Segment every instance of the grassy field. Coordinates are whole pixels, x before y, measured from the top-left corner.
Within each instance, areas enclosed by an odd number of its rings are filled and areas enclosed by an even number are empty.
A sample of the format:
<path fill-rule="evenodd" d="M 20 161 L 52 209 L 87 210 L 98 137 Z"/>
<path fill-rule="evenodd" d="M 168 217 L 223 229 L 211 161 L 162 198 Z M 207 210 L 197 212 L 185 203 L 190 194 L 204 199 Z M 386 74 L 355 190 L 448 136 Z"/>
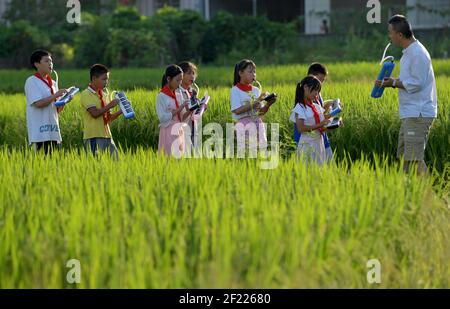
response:
<path fill-rule="evenodd" d="M 258 67 L 258 77 L 265 90 L 277 92 L 279 99 L 265 119 L 269 123 L 280 123 L 281 159 L 277 169 L 261 170 L 257 159 L 166 159 L 155 154 L 158 135 L 155 100 L 162 70 L 113 70 L 112 88 L 126 89 L 137 114 L 136 119 L 128 121 L 121 119 L 113 124 L 113 136 L 121 148 L 119 162 L 106 156 L 95 159 L 85 155 L 81 148 L 82 128 L 79 96 L 60 114 L 64 149 L 52 156 L 33 155 L 26 147 L 25 99 L 22 91 L 24 79 L 30 72 L 0 71 L 0 270 L 0 288 L 22 287 L 91 288 L 103 287 L 170 288 L 195 288 L 234 287 L 238 288 L 361 287 L 365 288 L 406 287 L 429 288 L 450 286 L 449 198 L 450 150 L 450 61 L 434 61 L 438 88 L 439 114 L 431 132 L 425 159 L 434 168 L 430 178 L 402 174 L 402 165 L 394 160 L 399 125 L 396 94 L 390 88 L 379 101 L 369 97 L 373 79 L 379 70 L 375 63 L 333 64 L 329 66 L 330 76 L 322 91 L 324 98 L 340 97 L 344 105 L 344 126 L 331 135 L 331 142 L 337 154 L 337 162 L 323 167 L 302 165 L 293 157 L 292 124 L 287 122 L 294 98 L 295 82 L 303 77 L 306 66 Z M 206 89 L 213 98 L 203 123 L 217 122 L 224 125 L 232 120 L 229 110 L 229 86 L 232 73 L 230 68 L 201 68 L 198 82 L 202 93 Z M 84 71 L 60 71 L 61 86 L 85 86 Z M 381 284 L 368 284 L 366 277 L 368 259 L 378 259 L 381 264 Z M 77 285 L 68 283 L 66 262 L 71 259 L 80 260 L 82 281 Z"/>
<path fill-rule="evenodd" d="M 67 260 L 79 259 L 81 267 L 81 282 L 76 287 L 191 288 L 208 287 L 271 287 L 275 288 L 320 287 L 448 287 L 450 275 L 448 264 L 450 255 L 448 206 L 439 197 L 449 186 L 444 183 L 432 189 L 433 178 L 421 179 L 414 176 L 406 177 L 399 166 L 388 166 L 381 160 L 374 166 L 363 160 L 320 168 L 316 166 L 305 167 L 292 159 L 282 161 L 277 169 L 264 171 L 259 168 L 255 160 L 169 160 L 156 156 L 152 151 L 138 150 L 135 154 L 121 153 L 122 159 L 116 163 L 105 156 L 97 160 L 72 152 L 45 158 L 28 153 L 0 151 L 0 160 L 10 164 L 0 164 L 1 181 L 0 202 L 0 287 L 75 287 L 65 281 Z M 381 284 L 370 285 L 366 280 L 366 261 L 374 258 L 381 262 Z"/>

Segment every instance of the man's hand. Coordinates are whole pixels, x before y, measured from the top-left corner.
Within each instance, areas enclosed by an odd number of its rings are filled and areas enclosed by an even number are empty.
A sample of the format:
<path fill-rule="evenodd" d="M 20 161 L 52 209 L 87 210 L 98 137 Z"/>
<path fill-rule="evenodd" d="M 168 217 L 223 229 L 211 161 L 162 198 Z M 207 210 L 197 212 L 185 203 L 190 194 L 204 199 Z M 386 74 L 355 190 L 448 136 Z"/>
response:
<path fill-rule="evenodd" d="M 386 77 L 382 80 L 384 81 L 377 80 L 375 83 L 376 86 L 379 87 L 383 87 L 383 88 L 387 87 L 391 87 L 393 86 L 394 78 L 390 77 Z"/>

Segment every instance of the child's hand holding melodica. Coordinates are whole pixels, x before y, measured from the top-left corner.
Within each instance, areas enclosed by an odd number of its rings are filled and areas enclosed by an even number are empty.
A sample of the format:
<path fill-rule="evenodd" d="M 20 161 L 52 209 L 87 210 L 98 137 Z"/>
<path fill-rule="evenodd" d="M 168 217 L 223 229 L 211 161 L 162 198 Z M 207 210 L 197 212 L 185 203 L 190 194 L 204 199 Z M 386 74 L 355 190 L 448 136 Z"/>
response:
<path fill-rule="evenodd" d="M 274 94 L 270 94 L 267 92 L 263 94 L 262 94 L 259 99 L 266 102 L 266 104 L 260 108 L 259 113 L 261 115 L 263 115 L 267 113 L 270 107 L 276 100 L 276 95 Z"/>

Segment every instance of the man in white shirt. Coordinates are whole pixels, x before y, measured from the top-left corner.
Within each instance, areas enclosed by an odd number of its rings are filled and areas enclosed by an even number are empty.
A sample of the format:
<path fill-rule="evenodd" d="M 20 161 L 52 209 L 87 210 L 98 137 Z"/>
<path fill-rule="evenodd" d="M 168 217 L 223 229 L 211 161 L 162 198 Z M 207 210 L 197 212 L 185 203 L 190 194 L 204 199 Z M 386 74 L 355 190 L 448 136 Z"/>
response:
<path fill-rule="evenodd" d="M 399 108 L 399 113 L 401 121 L 401 126 L 399 136 L 397 154 L 398 159 L 404 157 L 404 170 L 408 173 L 411 163 L 415 162 L 419 173 L 427 173 L 427 167 L 424 160 L 424 153 L 430 129 L 433 121 L 437 116 L 437 97 L 436 84 L 431 59 L 429 54 L 425 47 L 414 37 L 411 26 L 407 19 L 401 15 L 394 15 L 389 21 L 388 31 L 390 40 L 395 46 L 403 48 L 403 55 L 400 61 L 400 76 L 397 78 L 388 77 L 381 81 L 376 81 L 376 85 L 380 87 L 387 87 L 398 88 Z"/>
<path fill-rule="evenodd" d="M 27 79 L 25 85 L 25 92 L 27 104 L 26 113 L 29 145 L 33 144 L 35 150 L 43 150 L 47 155 L 57 145 L 62 141 L 60 132 L 58 114 L 63 108 L 56 108 L 53 103 L 57 98 L 68 92 L 64 89 L 58 90 L 57 82 L 51 79 L 50 74 L 53 69 L 53 64 L 50 52 L 42 50 L 36 50 L 31 56 L 30 62 L 36 73 Z"/>

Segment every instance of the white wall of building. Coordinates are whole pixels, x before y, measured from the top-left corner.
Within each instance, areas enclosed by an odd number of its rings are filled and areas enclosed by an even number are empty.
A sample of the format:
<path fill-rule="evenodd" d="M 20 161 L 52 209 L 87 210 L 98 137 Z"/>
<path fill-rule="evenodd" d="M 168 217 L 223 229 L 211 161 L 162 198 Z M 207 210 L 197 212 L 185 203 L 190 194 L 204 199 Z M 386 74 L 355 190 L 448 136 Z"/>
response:
<path fill-rule="evenodd" d="M 450 9 L 450 0 L 406 0 L 407 7 L 414 7 L 414 9 L 408 11 L 408 19 L 412 25 L 413 29 L 424 29 L 441 28 L 445 26 L 450 27 L 450 16 L 441 16 L 440 14 L 427 12 L 427 11 L 416 6 L 418 4 L 430 9 L 436 10 L 441 12 Z"/>
<path fill-rule="evenodd" d="M 155 14 L 155 5 L 154 0 L 137 0 L 136 3 L 137 8 L 141 14 L 147 16 L 151 16 Z"/>
<path fill-rule="evenodd" d="M 305 34 L 320 34 L 321 30 L 322 20 L 326 19 L 328 24 L 329 28 L 330 26 L 329 16 L 320 16 L 316 13 L 330 13 L 330 0 L 305 0 Z"/>
<path fill-rule="evenodd" d="M 199 11 L 202 9 L 201 5 L 203 1 L 201 0 L 180 0 L 180 9 L 193 10 Z"/>

